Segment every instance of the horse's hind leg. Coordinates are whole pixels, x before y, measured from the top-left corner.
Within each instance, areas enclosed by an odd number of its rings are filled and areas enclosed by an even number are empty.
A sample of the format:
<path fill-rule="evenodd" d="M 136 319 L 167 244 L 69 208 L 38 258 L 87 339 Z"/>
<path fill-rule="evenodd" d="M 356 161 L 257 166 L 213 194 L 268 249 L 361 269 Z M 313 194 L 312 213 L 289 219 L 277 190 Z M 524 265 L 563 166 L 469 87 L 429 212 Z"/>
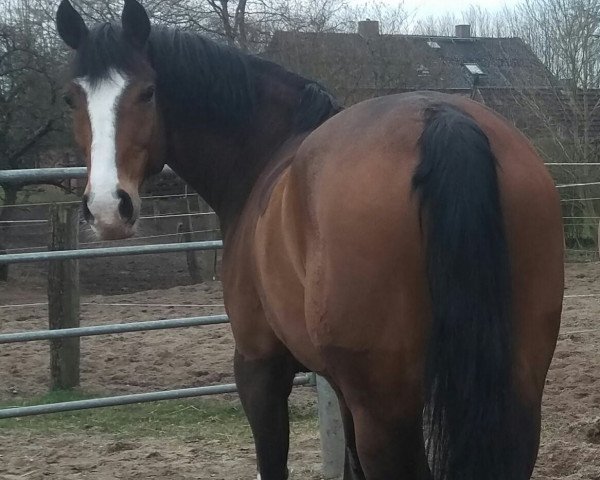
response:
<path fill-rule="evenodd" d="M 365 477 L 361 467 L 356 445 L 354 422 L 352 415 L 343 398 L 338 393 L 339 404 L 344 428 L 345 442 L 345 456 L 343 480 L 365 480 Z"/>
<path fill-rule="evenodd" d="M 541 406 L 539 402 L 534 402 L 528 406 L 520 401 L 514 408 L 513 430 L 514 434 L 512 441 L 513 449 L 513 460 L 516 464 L 513 468 L 515 479 L 530 479 L 537 459 L 539 444 L 541 425 Z"/>
<path fill-rule="evenodd" d="M 387 388 L 376 388 L 360 392 L 357 398 L 347 397 L 354 422 L 357 449 L 365 480 L 433 480 L 428 464 L 423 436 L 422 415 L 422 407 L 416 386 L 405 383 L 400 390 L 397 385 L 388 384 Z"/>
<path fill-rule="evenodd" d="M 252 430 L 256 449 L 258 468 L 261 480 L 284 480 L 288 478 L 287 463 L 289 440 L 288 397 L 291 391 L 297 364 L 290 354 L 283 354 L 259 360 L 246 360 L 236 350 L 234 358 L 234 368 L 236 381 L 241 401 Z"/>
<path fill-rule="evenodd" d="M 379 413 L 365 411 L 354 416 L 357 433 L 357 447 L 366 480 L 433 480 L 427 461 L 422 432 L 422 421 L 420 416 L 396 420 L 381 418 Z"/>

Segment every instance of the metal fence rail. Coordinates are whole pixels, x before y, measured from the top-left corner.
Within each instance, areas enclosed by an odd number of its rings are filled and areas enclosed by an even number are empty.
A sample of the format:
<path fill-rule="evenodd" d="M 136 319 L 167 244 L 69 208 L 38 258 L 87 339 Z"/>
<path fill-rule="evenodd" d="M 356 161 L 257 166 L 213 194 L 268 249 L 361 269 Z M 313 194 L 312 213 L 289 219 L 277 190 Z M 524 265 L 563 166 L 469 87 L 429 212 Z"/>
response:
<path fill-rule="evenodd" d="M 80 410 L 150 402 L 177 399 L 238 392 L 235 384 L 216 385 L 137 394 L 133 394 L 92 399 L 31 406 L 15 407 L 0 409 L 0 419 Z M 303 374 L 294 379 L 294 385 L 314 385 L 314 379 L 313 374 Z"/>
<path fill-rule="evenodd" d="M 0 334 L 0 344 L 24 342 L 76 337 L 135 332 L 156 330 L 185 327 L 215 325 L 220 324 L 229 323 L 228 315 L 213 315 L 211 316 L 205 316 L 158 320 L 94 326 L 48 330 L 39 330 L 27 332 L 20 332 Z"/>
<path fill-rule="evenodd" d="M 20 183 L 30 181 L 52 181 L 69 179 L 86 178 L 87 176 L 87 171 L 86 167 L 66 167 L 62 168 L 50 168 L 28 169 L 0 170 L 0 183 Z"/>
<path fill-rule="evenodd" d="M 222 248 L 222 241 L 199 241 L 197 242 L 175 243 L 148 245 L 91 248 L 87 249 L 33 252 L 0 255 L 0 264 L 36 262 L 50 260 L 65 260 L 132 255 L 154 254 L 196 250 L 214 250 Z"/>
<path fill-rule="evenodd" d="M 227 323 L 229 318 L 225 315 L 204 316 L 83 327 L 54 329 L 0 334 L 0 344 L 111 334 L 196 326 L 213 325 Z M 33 252 L 0 255 L 0 264 L 69 260 L 115 256 L 154 254 L 200 250 L 219 250 L 223 245 L 221 241 L 203 241 L 197 242 L 175 243 L 152 245 L 123 246 L 68 250 Z M 237 391 L 234 384 L 203 387 L 111 397 L 44 405 L 9 408 L 0 410 L 0 418 L 4 418 L 118 405 L 231 392 Z M 11 170 L 0 171 L 0 183 L 20 183 L 29 181 L 52 180 L 61 180 L 69 178 L 84 178 L 88 175 L 85 167 L 72 167 L 70 168 L 58 168 Z M 296 384 L 306 384 L 308 376 L 296 380 Z M 162 173 L 173 174 L 172 170 L 165 168 Z"/>
<path fill-rule="evenodd" d="M 0 183 L 15 183 L 17 184 L 30 181 L 53 181 L 70 179 L 87 178 L 87 167 L 63 167 L 61 168 L 46 168 L 26 169 L 4 170 L 0 170 Z M 166 165 L 160 173 L 162 175 L 177 175 Z"/>

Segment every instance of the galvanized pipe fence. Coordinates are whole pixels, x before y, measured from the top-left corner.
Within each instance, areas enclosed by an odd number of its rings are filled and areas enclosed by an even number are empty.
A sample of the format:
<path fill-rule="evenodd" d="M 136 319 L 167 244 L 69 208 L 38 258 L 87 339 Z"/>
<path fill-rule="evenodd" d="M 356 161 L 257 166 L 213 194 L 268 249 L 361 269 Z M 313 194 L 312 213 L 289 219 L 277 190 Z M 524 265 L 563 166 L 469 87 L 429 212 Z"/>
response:
<path fill-rule="evenodd" d="M 5 183 L 20 184 L 35 181 L 57 181 L 71 179 L 80 179 L 87 178 L 87 167 L 59 167 L 57 168 L 44 168 L 26 169 L 0 170 L 0 183 Z M 163 175 L 177 175 L 166 165 L 160 174 Z"/>
<path fill-rule="evenodd" d="M 219 384 L 200 387 L 105 397 L 40 405 L 11 407 L 0 409 L 0 419 L 71 411 L 157 401 L 237 392 L 235 384 Z M 205 316 L 145 321 L 128 323 L 30 331 L 0 334 L 0 345 L 10 343 L 78 338 L 88 336 L 223 324 L 230 322 L 225 314 Z M 0 264 L 37 262 L 44 261 L 59 262 L 113 256 L 156 254 L 201 250 L 217 250 L 223 247 L 222 241 L 198 241 L 194 242 L 147 245 L 105 247 L 5 254 L 0 256 Z M 310 373 L 296 376 L 293 385 L 309 385 L 318 387 L 320 428 L 323 454 L 323 473 L 326 478 L 335 478 L 341 474 L 343 467 L 344 446 L 339 409 L 335 395 L 326 381 Z M 86 167 L 54 168 L 0 171 L 0 183 L 22 183 L 33 180 L 58 180 L 87 177 Z"/>
<path fill-rule="evenodd" d="M 50 404 L 0 409 L 0 419 L 139 403 L 237 392 L 235 384 L 223 384 L 200 387 L 115 396 Z M 210 325 L 229 323 L 226 315 L 206 316 L 80 327 L 0 334 L 0 345 L 10 343 L 73 338 L 89 336 Z M 174 243 L 136 246 L 102 247 L 70 250 L 15 253 L 0 255 L 0 264 L 36 262 L 43 261 L 62 261 L 113 256 L 156 254 L 200 250 L 214 250 L 222 248 L 222 241 L 205 241 L 201 242 Z M 296 376 L 294 385 L 317 385 L 319 401 L 318 403 L 323 457 L 323 471 L 325 478 L 334 478 L 339 476 L 343 470 L 344 442 L 336 396 L 325 380 L 312 374 Z M 86 167 L 67 167 L 0 171 L 0 183 L 24 183 L 31 181 L 87 178 Z M 557 185 L 559 189 L 600 185 L 600 182 L 583 182 Z M 548 163 L 549 166 L 600 166 L 600 163 Z M 173 171 L 166 167 L 162 172 L 174 176 Z M 562 202 L 574 201 L 578 199 L 567 199 Z M 75 202 L 56 202 L 67 204 Z"/>
<path fill-rule="evenodd" d="M 173 243 L 149 245 L 124 246 L 112 247 L 102 247 L 72 250 L 49 251 L 18 253 L 0 255 L 0 264 L 17 263 L 23 263 L 54 260 L 70 260 L 94 258 L 113 256 L 120 256 L 167 253 L 196 250 L 214 250 L 222 248 L 222 241 L 197 241 L 199 242 Z"/>
<path fill-rule="evenodd" d="M 228 315 L 213 315 L 209 316 L 204 316 L 168 319 L 93 326 L 71 328 L 40 330 L 0 334 L 0 344 L 18 343 L 66 338 L 103 335 L 167 329 L 186 327 L 216 325 L 229 323 Z"/>
<path fill-rule="evenodd" d="M 0 419 L 38 415 L 116 406 L 195 397 L 233 393 L 237 392 L 236 384 L 220 384 L 216 385 L 145 393 L 124 395 L 55 403 L 21 407 L 16 407 L 0 409 Z M 313 374 L 297 375 L 294 381 L 294 386 L 315 385 Z"/>

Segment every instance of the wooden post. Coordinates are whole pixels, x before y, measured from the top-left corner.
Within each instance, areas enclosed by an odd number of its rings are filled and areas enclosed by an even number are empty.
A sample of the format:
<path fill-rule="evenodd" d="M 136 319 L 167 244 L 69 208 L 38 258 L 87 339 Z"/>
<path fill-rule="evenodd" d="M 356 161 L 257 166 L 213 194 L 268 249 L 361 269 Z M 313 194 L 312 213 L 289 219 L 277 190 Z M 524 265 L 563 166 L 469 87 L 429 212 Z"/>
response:
<path fill-rule="evenodd" d="M 208 241 L 217 240 L 221 239 L 218 218 L 214 215 L 201 215 L 199 222 L 199 229 L 207 231 L 202 235 L 202 239 Z M 219 256 L 219 250 L 209 250 L 202 252 L 203 266 L 207 272 L 212 265 L 212 275 L 209 276 L 214 280 L 219 279 L 217 268 Z M 197 195 L 198 207 L 198 211 L 201 213 L 210 213 L 211 210 L 208 204 Z"/>
<path fill-rule="evenodd" d="M 1 265 L 0 266 L 0 281 L 6 282 L 8 281 L 9 265 L 7 264 L 3 264 Z M 0 255 L 6 254 L 6 251 L 2 245 L 0 245 Z"/>
<path fill-rule="evenodd" d="M 80 327 L 79 269 L 78 260 L 49 261 L 48 274 L 49 328 L 54 329 Z M 70 389 L 79 385 L 80 338 L 74 338 L 50 340 L 50 363 L 51 389 Z M 50 239 L 49 250 L 69 250 L 78 248 L 79 216 L 78 206 L 68 205 L 53 205 L 50 210 Z"/>
<path fill-rule="evenodd" d="M 598 230 L 597 245 L 598 253 L 600 256 L 600 222 L 598 226 Z M 566 239 L 565 241 L 565 251 L 566 249 Z"/>
<path fill-rule="evenodd" d="M 206 270 L 204 258 L 202 254 L 204 252 L 187 251 L 187 262 L 191 277 L 194 283 L 202 283 L 204 280 L 203 272 Z M 191 206 L 191 197 L 189 193 L 187 183 L 185 186 L 185 197 L 188 216 L 187 217 L 187 237 L 189 237 L 185 240 L 190 242 L 194 240 L 194 236 L 192 233 L 194 230 L 194 225 L 192 217 L 193 209 Z"/>
<path fill-rule="evenodd" d="M 187 261 L 188 271 L 193 282 L 194 283 L 203 283 L 202 270 L 198 264 L 197 258 L 195 254 L 196 252 L 192 250 L 185 251 Z M 192 242 L 193 238 L 188 223 L 185 221 L 179 223 L 177 230 L 179 242 Z"/>
<path fill-rule="evenodd" d="M 159 200 L 157 199 L 153 199 L 152 201 L 153 215 L 153 221 L 155 229 L 159 230 L 160 226 L 159 218 L 160 212 Z"/>
<path fill-rule="evenodd" d="M 329 384 L 323 377 L 317 376 L 318 412 L 323 464 L 322 469 L 322 474 L 325 479 L 341 479 L 343 475 L 345 451 L 345 442 L 342 421 L 337 396 Z"/>

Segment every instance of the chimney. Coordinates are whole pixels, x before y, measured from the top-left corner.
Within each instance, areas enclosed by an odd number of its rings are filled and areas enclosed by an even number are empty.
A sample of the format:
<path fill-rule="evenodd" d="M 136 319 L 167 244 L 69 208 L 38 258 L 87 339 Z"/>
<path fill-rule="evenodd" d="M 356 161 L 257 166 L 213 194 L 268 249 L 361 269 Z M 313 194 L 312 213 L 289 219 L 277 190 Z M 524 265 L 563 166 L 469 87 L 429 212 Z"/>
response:
<path fill-rule="evenodd" d="M 364 38 L 367 39 L 377 38 L 380 34 L 379 29 L 379 22 L 370 20 L 371 19 L 366 19 L 366 20 L 358 22 L 358 34 Z"/>
<path fill-rule="evenodd" d="M 455 36 L 458 38 L 471 38 L 471 26 L 468 24 L 465 24 L 461 25 L 456 25 L 455 28 Z"/>

